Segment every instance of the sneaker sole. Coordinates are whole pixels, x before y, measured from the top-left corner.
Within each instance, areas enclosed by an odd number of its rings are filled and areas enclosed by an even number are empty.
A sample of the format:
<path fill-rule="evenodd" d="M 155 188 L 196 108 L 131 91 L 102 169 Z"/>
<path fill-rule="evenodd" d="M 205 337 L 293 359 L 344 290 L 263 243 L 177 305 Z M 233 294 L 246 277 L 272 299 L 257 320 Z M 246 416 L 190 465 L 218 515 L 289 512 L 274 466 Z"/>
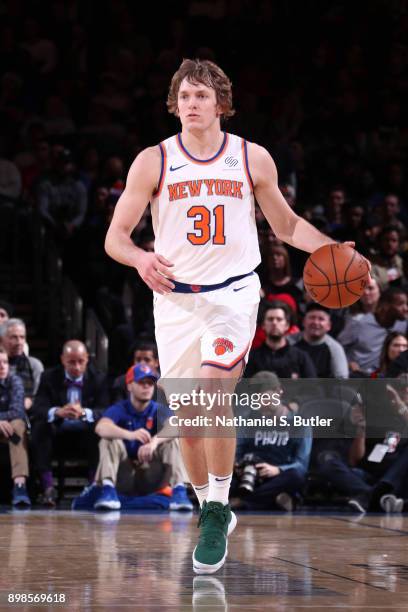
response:
<path fill-rule="evenodd" d="M 194 509 L 193 508 L 192 504 L 182 503 L 178 503 L 174 502 L 170 504 L 169 509 L 171 511 L 191 511 Z"/>
<path fill-rule="evenodd" d="M 380 502 L 381 507 L 386 514 L 401 513 L 403 509 L 403 505 L 404 503 L 403 499 L 392 496 L 386 496 L 385 500 L 382 498 Z"/>
<path fill-rule="evenodd" d="M 224 556 L 218 563 L 210 565 L 201 563 L 195 559 L 195 554 L 196 548 L 195 548 L 192 556 L 193 564 L 193 569 L 196 574 L 210 574 L 214 573 L 220 569 L 224 565 L 228 552 L 228 541 L 226 545 L 226 550 Z M 237 518 L 234 512 L 231 512 L 231 518 L 230 522 L 228 526 L 227 536 L 229 536 L 234 530 L 237 524 Z"/>
<path fill-rule="evenodd" d="M 230 522 L 228 526 L 227 536 L 231 535 L 235 528 L 237 524 L 237 518 L 234 512 L 232 510 L 231 513 L 231 518 Z"/>
<path fill-rule="evenodd" d="M 357 511 L 362 514 L 364 514 L 366 513 L 366 509 L 356 500 L 349 500 L 348 504 L 352 509 Z"/>
<path fill-rule="evenodd" d="M 224 565 L 228 552 L 228 545 L 226 545 L 225 553 L 222 559 L 218 563 L 210 565 L 209 564 L 205 564 L 198 562 L 195 558 L 195 554 L 196 548 L 195 548 L 192 556 L 193 562 L 193 569 L 196 574 L 210 574 L 214 573 L 220 569 Z"/>
<path fill-rule="evenodd" d="M 116 510 L 120 509 L 121 505 L 120 501 L 109 501 L 105 502 L 101 501 L 103 502 L 97 502 L 94 504 L 94 508 L 97 509 L 101 509 Z"/>

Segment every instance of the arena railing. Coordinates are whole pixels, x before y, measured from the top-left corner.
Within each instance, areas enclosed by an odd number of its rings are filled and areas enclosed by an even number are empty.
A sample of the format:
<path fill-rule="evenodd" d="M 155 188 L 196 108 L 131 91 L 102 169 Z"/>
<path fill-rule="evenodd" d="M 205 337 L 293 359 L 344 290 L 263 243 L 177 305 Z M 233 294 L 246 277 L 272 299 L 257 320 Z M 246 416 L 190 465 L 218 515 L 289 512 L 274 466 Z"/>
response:
<path fill-rule="evenodd" d="M 108 371 L 108 352 L 109 344 L 108 337 L 97 316 L 93 309 L 87 309 L 86 314 L 85 330 L 86 344 L 91 358 L 99 370 L 105 373 Z"/>
<path fill-rule="evenodd" d="M 64 276 L 63 280 L 62 291 L 62 314 L 65 339 L 81 339 L 83 335 L 84 321 L 84 315 L 83 300 L 70 278 Z"/>

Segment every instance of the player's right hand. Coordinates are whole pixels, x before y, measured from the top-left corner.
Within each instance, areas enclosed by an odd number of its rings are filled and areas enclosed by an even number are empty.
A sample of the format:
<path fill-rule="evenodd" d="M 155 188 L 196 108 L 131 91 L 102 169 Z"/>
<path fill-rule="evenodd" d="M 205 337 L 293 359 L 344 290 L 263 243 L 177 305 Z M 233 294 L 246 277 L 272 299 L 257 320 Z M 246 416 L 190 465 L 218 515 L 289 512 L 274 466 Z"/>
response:
<path fill-rule="evenodd" d="M 174 284 L 168 279 L 174 277 L 170 269 L 168 269 L 174 265 L 162 256 L 156 253 L 146 252 L 141 254 L 136 268 L 143 281 L 147 284 L 149 288 L 158 293 L 164 295 L 171 293 L 172 289 L 174 289 Z"/>
<path fill-rule="evenodd" d="M 137 440 L 141 442 L 143 444 L 149 443 L 151 440 L 151 435 L 147 430 L 143 428 L 140 428 L 132 432 L 129 432 L 129 440 Z"/>

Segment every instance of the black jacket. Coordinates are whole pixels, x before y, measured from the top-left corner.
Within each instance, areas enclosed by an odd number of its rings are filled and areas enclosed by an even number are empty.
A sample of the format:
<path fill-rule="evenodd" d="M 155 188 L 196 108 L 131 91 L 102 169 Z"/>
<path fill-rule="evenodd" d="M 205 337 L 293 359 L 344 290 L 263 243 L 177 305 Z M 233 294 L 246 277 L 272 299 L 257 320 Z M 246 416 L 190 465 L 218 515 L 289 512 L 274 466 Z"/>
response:
<path fill-rule="evenodd" d="M 67 403 L 67 391 L 64 383 L 65 375 L 64 368 L 61 366 L 45 370 L 42 374 L 39 388 L 31 411 L 31 415 L 34 420 L 43 420 L 47 421 L 49 408 L 60 407 Z M 105 375 L 93 368 L 93 366 L 88 366 L 84 375 L 82 393 L 82 403 L 83 408 L 91 408 L 95 421 L 101 417 L 106 408 L 110 404 L 107 380 Z"/>
<path fill-rule="evenodd" d="M 258 372 L 263 370 L 275 372 L 279 378 L 292 378 L 295 374 L 300 378 L 316 378 L 317 375 L 315 367 L 308 354 L 296 347 L 287 344 L 282 348 L 275 351 L 271 349 L 264 343 L 258 348 L 251 351 L 245 373 L 245 377 L 249 378 Z"/>
<path fill-rule="evenodd" d="M 390 363 L 388 369 L 386 373 L 386 377 L 398 377 L 400 374 L 408 372 L 408 351 L 404 351 L 394 360 Z"/>

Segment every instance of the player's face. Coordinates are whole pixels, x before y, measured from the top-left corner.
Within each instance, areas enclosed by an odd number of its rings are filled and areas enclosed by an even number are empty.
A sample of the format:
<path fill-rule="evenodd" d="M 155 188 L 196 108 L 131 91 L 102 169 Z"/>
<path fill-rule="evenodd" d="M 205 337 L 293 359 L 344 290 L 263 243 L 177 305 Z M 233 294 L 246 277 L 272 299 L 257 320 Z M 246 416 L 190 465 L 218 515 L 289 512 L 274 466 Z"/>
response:
<path fill-rule="evenodd" d="M 219 120 L 220 112 L 217 102 L 215 90 L 201 83 L 194 84 L 184 79 L 180 86 L 178 94 L 178 110 L 180 119 L 182 126 L 188 129 L 194 129 L 205 130 L 212 126 L 214 122 Z"/>
<path fill-rule="evenodd" d="M 330 322 L 330 318 L 326 312 L 316 310 L 310 312 L 305 315 L 303 323 L 305 332 L 310 338 L 314 339 L 318 339 L 324 336 L 330 330 L 331 326 Z"/>
<path fill-rule="evenodd" d="M 263 328 L 267 337 L 280 338 L 284 336 L 287 331 L 289 327 L 289 323 L 285 317 L 285 313 L 282 309 L 278 308 L 274 309 L 274 308 L 266 312 L 263 324 Z"/>

